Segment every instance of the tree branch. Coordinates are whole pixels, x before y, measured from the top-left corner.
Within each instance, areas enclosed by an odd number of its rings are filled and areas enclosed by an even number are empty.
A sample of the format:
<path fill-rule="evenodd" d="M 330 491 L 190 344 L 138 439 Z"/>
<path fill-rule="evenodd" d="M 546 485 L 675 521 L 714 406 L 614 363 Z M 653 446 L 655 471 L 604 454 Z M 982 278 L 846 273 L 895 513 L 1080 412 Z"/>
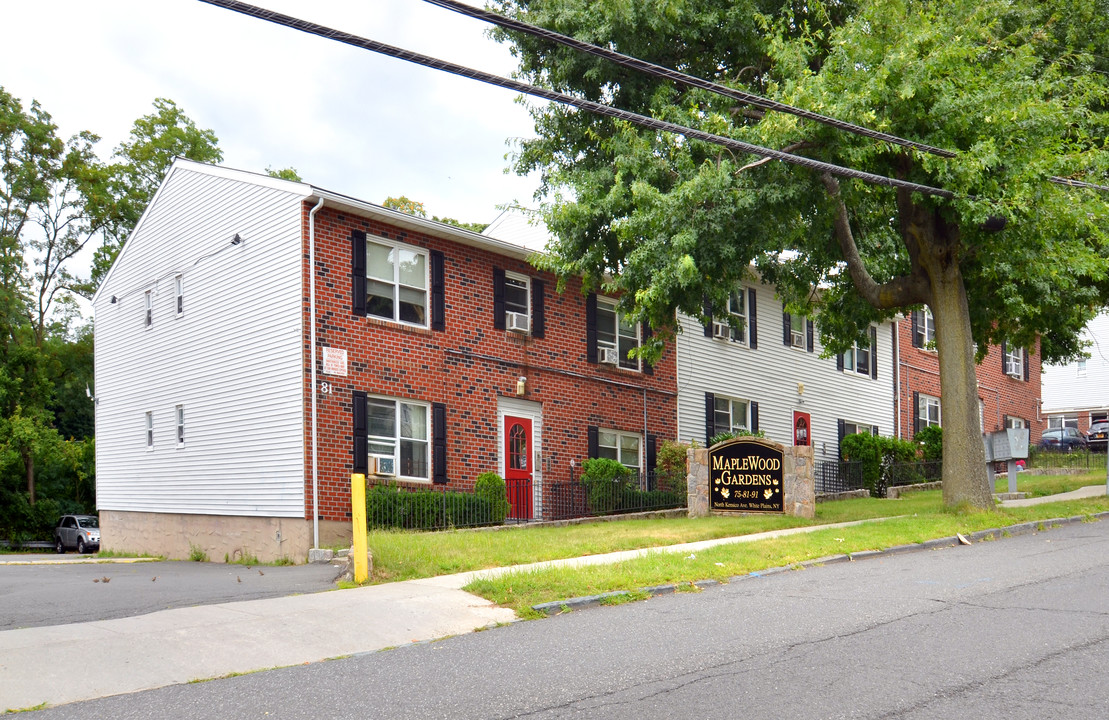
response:
<path fill-rule="evenodd" d="M 838 180 L 829 173 L 824 173 L 821 178 L 826 189 L 836 206 L 835 233 L 844 259 L 853 282 L 860 295 L 875 308 L 884 310 L 925 303 L 928 299 L 928 285 L 923 276 L 916 271 L 917 264 L 913 263 L 913 274 L 900 276 L 882 284 L 877 283 L 867 270 L 851 231 L 847 210 L 841 194 Z"/>

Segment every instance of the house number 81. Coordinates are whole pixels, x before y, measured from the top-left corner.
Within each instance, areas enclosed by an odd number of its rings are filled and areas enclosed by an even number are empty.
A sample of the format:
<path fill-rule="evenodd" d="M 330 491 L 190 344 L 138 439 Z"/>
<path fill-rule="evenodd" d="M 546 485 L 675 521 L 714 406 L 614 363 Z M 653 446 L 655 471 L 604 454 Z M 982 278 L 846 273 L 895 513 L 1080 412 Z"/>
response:
<path fill-rule="evenodd" d="M 330 383 L 326 381 L 320 382 L 320 392 L 324 394 L 330 394 L 332 389 Z"/>

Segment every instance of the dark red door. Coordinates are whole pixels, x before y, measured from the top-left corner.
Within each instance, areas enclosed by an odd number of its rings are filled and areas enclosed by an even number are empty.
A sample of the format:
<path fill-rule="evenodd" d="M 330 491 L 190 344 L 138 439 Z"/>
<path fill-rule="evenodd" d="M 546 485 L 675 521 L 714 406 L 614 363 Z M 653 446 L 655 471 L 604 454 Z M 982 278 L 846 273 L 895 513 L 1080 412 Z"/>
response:
<path fill-rule="evenodd" d="M 505 474 L 506 488 L 510 505 L 509 517 L 517 519 L 532 519 L 532 420 L 525 418 L 506 416 L 504 420 L 505 454 Z"/>
<path fill-rule="evenodd" d="M 796 411 L 794 413 L 794 446 L 807 446 L 811 444 L 810 429 L 810 414 Z"/>

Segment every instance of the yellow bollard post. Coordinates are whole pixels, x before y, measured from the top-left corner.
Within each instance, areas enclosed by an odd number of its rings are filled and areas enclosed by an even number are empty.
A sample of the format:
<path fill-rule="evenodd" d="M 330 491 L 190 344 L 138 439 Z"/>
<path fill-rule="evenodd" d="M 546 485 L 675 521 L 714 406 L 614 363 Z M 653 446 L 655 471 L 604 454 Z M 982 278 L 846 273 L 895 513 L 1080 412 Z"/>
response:
<path fill-rule="evenodd" d="M 351 477 L 351 491 L 353 538 L 352 547 L 354 570 L 354 581 L 359 584 L 365 582 L 368 578 L 367 518 L 366 513 L 366 479 L 364 474 L 354 473 Z"/>

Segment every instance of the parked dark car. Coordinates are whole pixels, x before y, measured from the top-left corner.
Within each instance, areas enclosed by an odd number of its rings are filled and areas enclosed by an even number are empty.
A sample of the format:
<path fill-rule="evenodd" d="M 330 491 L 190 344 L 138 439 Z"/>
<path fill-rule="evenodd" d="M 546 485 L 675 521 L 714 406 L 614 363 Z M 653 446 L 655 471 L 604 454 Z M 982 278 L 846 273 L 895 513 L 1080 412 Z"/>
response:
<path fill-rule="evenodd" d="M 1105 452 L 1109 441 L 1109 421 L 1099 421 L 1091 424 L 1088 436 L 1088 445 L 1091 450 Z"/>
<path fill-rule="evenodd" d="M 80 553 L 98 551 L 100 544 L 100 530 L 97 516 L 83 515 L 65 515 L 60 518 L 58 525 L 54 531 L 55 548 L 58 554 L 63 553 L 68 549 L 75 549 Z"/>
<path fill-rule="evenodd" d="M 1040 443 L 1040 447 L 1045 450 L 1061 451 L 1082 450 L 1087 448 L 1087 438 L 1077 429 L 1068 427 L 1050 429 L 1043 432 Z"/>

